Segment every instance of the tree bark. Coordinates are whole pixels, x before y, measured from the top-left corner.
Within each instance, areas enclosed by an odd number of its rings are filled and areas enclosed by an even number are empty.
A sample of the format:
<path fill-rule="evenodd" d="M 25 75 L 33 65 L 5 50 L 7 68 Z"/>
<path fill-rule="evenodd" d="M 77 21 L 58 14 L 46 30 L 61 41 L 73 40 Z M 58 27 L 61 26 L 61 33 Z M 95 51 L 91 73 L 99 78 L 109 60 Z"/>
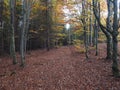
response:
<path fill-rule="evenodd" d="M 47 21 L 46 25 L 47 29 L 46 27 L 47 31 L 46 29 L 47 41 L 46 39 L 47 51 L 51 50 L 50 49 L 50 36 L 51 24 L 52 23 L 51 20 L 52 22 L 51 16 L 52 11 L 51 10 L 51 0 L 46 0 L 45 4 L 46 3 L 47 10 L 46 11 L 46 21 L 47 19 L 46 23 Z"/>
<path fill-rule="evenodd" d="M 31 7 L 34 2 L 34 0 L 28 0 L 30 1 L 24 0 L 22 2 L 22 15 L 23 19 L 22 17 L 22 23 L 21 34 L 20 47 L 21 61 L 21 66 L 23 66 L 24 68 L 25 64 L 25 58 L 27 43 L 28 35 L 29 25 L 29 21 L 30 23 L 29 19 L 31 10 Z"/>
<path fill-rule="evenodd" d="M 117 55 L 118 57 L 117 52 L 117 43 L 118 45 L 117 36 L 115 35 L 111 36 L 113 37 L 113 57 L 112 55 L 113 59 L 112 70 L 114 76 L 117 77 L 120 75 L 119 72 L 118 64 Z"/>
<path fill-rule="evenodd" d="M 3 30 L 4 32 L 3 27 L 3 8 L 4 0 L 0 0 L 0 55 L 4 53 L 4 43 Z"/>
<path fill-rule="evenodd" d="M 88 57 L 88 45 L 87 40 L 88 42 L 87 37 L 87 31 L 86 33 L 87 29 L 85 25 L 86 25 L 86 19 L 89 17 L 83 17 L 82 21 L 83 25 L 84 35 L 84 41 L 85 51 L 85 55 L 87 59 Z M 82 14 L 83 16 L 86 15 L 85 4 L 86 6 L 86 0 L 82 0 Z"/>
<path fill-rule="evenodd" d="M 101 14 L 97 14 L 100 12 L 96 9 L 97 7 L 96 8 L 97 4 L 97 1 L 93 0 L 93 12 L 98 23 L 103 33 L 105 34 L 107 42 L 107 50 L 106 48 L 107 52 L 107 57 L 105 58 L 110 59 L 111 57 L 111 46 L 110 48 L 111 44 L 110 45 L 111 42 L 111 37 L 110 30 L 108 30 L 108 28 L 103 26 L 100 21 L 100 16 L 99 15 Z"/>
<path fill-rule="evenodd" d="M 95 31 L 95 45 L 96 51 L 95 56 L 99 55 L 98 54 L 98 25 L 96 19 L 95 20 L 95 29 L 94 27 Z"/>
<path fill-rule="evenodd" d="M 111 31 L 112 27 L 112 21 L 111 20 L 113 11 L 112 10 L 112 6 L 113 8 L 112 3 L 110 0 L 107 0 L 107 2 L 108 14 L 106 23 L 107 23 L 106 27 L 109 28 L 107 30 L 108 32 Z M 110 35 L 106 35 L 107 39 L 107 55 L 106 59 L 112 59 L 112 36 Z"/>
<path fill-rule="evenodd" d="M 26 1 L 24 0 L 22 2 L 22 18 L 23 16 L 22 21 L 21 35 L 20 45 L 20 49 L 21 61 L 21 66 L 24 67 L 25 65 L 25 37 L 26 23 L 26 12 L 28 12 L 24 10 L 26 10 Z"/>
<path fill-rule="evenodd" d="M 92 6 L 90 4 L 90 46 L 92 46 L 92 41 L 93 35 L 92 34 L 93 30 L 92 23 Z"/>
<path fill-rule="evenodd" d="M 15 33 L 14 35 L 15 29 L 15 3 L 16 5 L 15 0 L 10 0 L 10 5 L 11 11 L 10 9 L 11 15 L 11 23 L 10 21 L 11 25 L 11 34 L 10 47 L 10 52 L 11 56 L 13 59 L 13 64 L 16 64 L 17 62 L 16 58 L 16 54 L 14 53 L 16 53 L 15 48 Z"/>
<path fill-rule="evenodd" d="M 111 35 L 106 35 L 107 39 L 107 54 L 106 59 L 112 59 L 112 40 Z"/>
<path fill-rule="evenodd" d="M 113 42 L 113 57 L 112 55 L 113 59 L 112 70 L 114 76 L 116 77 L 120 76 L 119 72 L 118 63 L 117 56 L 118 58 L 118 50 L 117 52 L 118 46 L 118 42 L 117 38 L 118 34 L 118 5 L 117 4 L 118 0 L 114 0 L 113 3 L 113 10 L 114 14 L 113 19 L 113 32 L 110 34 L 112 34 Z"/>

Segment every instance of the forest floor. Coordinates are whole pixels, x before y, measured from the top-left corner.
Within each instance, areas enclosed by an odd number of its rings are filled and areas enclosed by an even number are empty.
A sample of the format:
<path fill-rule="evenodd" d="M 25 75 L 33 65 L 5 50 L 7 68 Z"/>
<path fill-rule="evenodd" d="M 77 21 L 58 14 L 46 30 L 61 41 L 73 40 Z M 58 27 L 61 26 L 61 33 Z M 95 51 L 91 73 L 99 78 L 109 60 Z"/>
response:
<path fill-rule="evenodd" d="M 66 46 L 60 47 L 57 49 L 53 49 L 48 52 L 44 50 L 35 50 L 30 52 L 26 57 L 26 65 L 24 68 L 20 67 L 19 68 L 20 62 L 16 65 L 12 65 L 12 61 L 9 56 L 3 57 L 0 58 L 0 90 L 120 90 L 120 79 L 112 77 L 111 67 L 112 63 L 112 61 L 107 61 L 105 60 L 106 52 L 106 48 L 105 44 L 99 44 L 99 55 L 95 57 L 95 50 L 93 50 L 89 51 L 89 59 L 86 59 L 84 54 L 82 53 L 77 53 L 74 47 L 70 47 Z M 19 59 L 19 55 L 17 55 L 18 61 Z"/>

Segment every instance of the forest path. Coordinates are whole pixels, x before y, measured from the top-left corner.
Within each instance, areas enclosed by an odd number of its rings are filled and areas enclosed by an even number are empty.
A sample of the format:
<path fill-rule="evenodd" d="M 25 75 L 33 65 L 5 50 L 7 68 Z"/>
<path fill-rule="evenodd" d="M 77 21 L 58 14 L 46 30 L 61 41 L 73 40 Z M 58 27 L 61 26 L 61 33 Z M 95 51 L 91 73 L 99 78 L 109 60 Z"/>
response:
<path fill-rule="evenodd" d="M 26 59 L 27 64 L 25 68 L 22 68 L 18 66 L 20 65 L 13 66 L 11 63 L 11 62 L 10 58 L 6 57 L 5 58 L 1 58 L 2 61 L 0 61 L 0 90 L 120 90 L 120 79 L 116 79 L 110 76 L 112 74 L 111 71 L 111 62 L 106 61 L 103 59 L 105 56 L 105 48 L 106 48 L 104 44 L 100 44 L 99 47 L 100 51 L 98 56 L 96 56 L 94 55 L 95 51 L 93 50 L 92 49 L 89 53 L 90 59 L 86 60 L 84 54 L 82 54 L 76 53 L 73 47 L 66 47 L 68 46 L 61 47 L 57 49 L 53 49 L 48 52 L 44 50 L 39 50 L 31 51 L 31 53 L 29 54 L 27 54 Z"/>

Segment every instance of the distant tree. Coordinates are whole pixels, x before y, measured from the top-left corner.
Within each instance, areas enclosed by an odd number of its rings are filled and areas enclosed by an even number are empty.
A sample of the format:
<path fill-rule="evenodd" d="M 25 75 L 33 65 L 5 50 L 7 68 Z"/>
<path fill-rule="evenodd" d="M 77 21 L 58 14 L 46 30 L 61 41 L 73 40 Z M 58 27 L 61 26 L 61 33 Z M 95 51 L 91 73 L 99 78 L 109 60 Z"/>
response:
<path fill-rule="evenodd" d="M 88 57 L 88 48 L 87 35 L 87 24 L 86 23 L 88 19 L 87 14 L 87 10 L 89 9 L 85 9 L 88 7 L 85 8 L 86 5 L 87 7 L 87 1 L 86 0 L 82 0 L 82 17 L 84 18 L 81 19 L 83 24 L 84 35 L 84 39 L 85 51 L 85 55 L 87 59 Z"/>
<path fill-rule="evenodd" d="M 93 39 L 92 41 L 93 37 L 93 32 L 92 34 L 93 30 L 93 26 L 92 28 L 93 22 L 93 16 L 92 7 L 92 3 L 90 2 L 89 10 L 90 12 L 90 16 L 89 20 L 90 18 L 89 23 L 90 27 L 89 25 L 90 34 L 89 38 L 90 38 L 89 42 L 92 47 L 93 42 L 92 44 Z"/>
<path fill-rule="evenodd" d="M 3 33 L 3 8 L 4 0 L 0 0 L 0 56 L 2 54 L 4 50 L 4 46 Z"/>
<path fill-rule="evenodd" d="M 47 38 L 46 42 L 47 50 L 48 52 L 50 49 L 50 33 L 52 29 L 52 22 L 53 24 L 52 20 L 52 16 L 53 12 L 52 9 L 53 11 L 52 0 L 46 0 L 45 4 L 46 2 L 46 9 L 47 7 L 46 12 L 46 21 L 47 19 L 46 24 L 46 30 L 47 28 L 46 32 Z"/>
<path fill-rule="evenodd" d="M 94 25 L 94 46 L 95 44 L 96 52 L 95 54 L 97 57 L 98 53 L 98 30 L 99 30 L 97 21 L 96 20 L 95 18 Z"/>

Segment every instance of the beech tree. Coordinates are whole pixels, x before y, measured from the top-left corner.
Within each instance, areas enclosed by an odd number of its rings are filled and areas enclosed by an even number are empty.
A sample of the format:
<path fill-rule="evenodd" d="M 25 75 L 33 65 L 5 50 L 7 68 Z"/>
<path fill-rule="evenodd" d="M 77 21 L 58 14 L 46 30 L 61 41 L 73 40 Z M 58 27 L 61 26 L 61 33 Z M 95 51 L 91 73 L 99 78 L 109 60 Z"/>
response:
<path fill-rule="evenodd" d="M 89 10 L 90 12 L 90 16 L 89 20 L 90 18 L 89 22 L 89 26 L 90 34 L 89 38 L 90 38 L 89 42 L 92 47 L 93 42 L 92 44 L 93 40 L 93 34 L 92 36 L 93 29 L 92 24 L 93 26 L 93 14 L 92 7 L 92 3 L 90 2 Z"/>
<path fill-rule="evenodd" d="M 113 60 L 112 69 L 113 75 L 117 77 L 120 76 L 119 72 L 118 63 L 118 40 L 117 39 L 119 26 L 118 19 L 118 3 L 117 5 L 118 1 L 119 0 L 114 0 L 112 1 L 113 5 L 113 14 L 114 12 L 113 19 L 113 26 L 112 24 L 113 28 L 112 32 L 110 32 L 112 36 L 113 44 L 113 55 L 112 56 Z"/>
<path fill-rule="evenodd" d="M 16 64 L 17 62 L 16 58 L 16 54 L 14 53 L 16 53 L 15 48 L 15 31 L 14 33 L 15 29 L 16 25 L 15 27 L 16 23 L 15 25 L 15 16 L 16 18 L 15 13 L 16 0 L 10 0 L 10 6 L 11 18 L 10 22 L 11 26 L 10 25 L 11 29 L 10 27 L 11 30 L 10 35 L 11 35 L 10 46 L 10 52 L 11 56 L 13 59 L 13 64 Z"/>
<path fill-rule="evenodd" d="M 112 9 L 113 5 L 111 1 L 109 0 L 107 0 L 107 2 L 108 14 L 106 23 L 106 27 L 109 28 L 105 30 L 107 30 L 109 35 L 106 35 L 107 39 L 107 55 L 106 59 L 112 59 L 112 37 L 109 32 L 110 31 L 111 33 L 112 25 L 112 20 L 110 20 L 114 18 L 112 18 L 113 16 L 112 17 L 113 12 Z"/>
<path fill-rule="evenodd" d="M 88 57 L 88 48 L 87 35 L 87 29 L 86 25 L 88 25 L 86 23 L 88 19 L 87 14 L 87 9 L 84 7 L 88 5 L 87 4 L 86 0 L 82 0 L 82 17 L 84 18 L 81 19 L 83 24 L 84 34 L 84 39 L 85 51 L 85 55 L 87 59 Z"/>
<path fill-rule="evenodd" d="M 104 33 L 106 35 L 107 41 L 107 53 L 108 57 L 111 57 L 111 56 L 108 55 L 111 55 L 111 44 L 113 43 L 112 49 L 112 60 L 113 62 L 112 67 L 112 71 L 114 76 L 117 77 L 119 76 L 118 59 L 117 57 L 118 55 L 118 50 L 117 52 L 118 47 L 117 49 L 118 44 L 118 40 L 117 39 L 119 26 L 117 25 L 119 24 L 118 21 L 118 3 L 117 5 L 118 1 L 119 0 L 110 1 L 112 0 L 107 0 L 107 4 L 110 8 L 111 2 L 113 6 L 112 10 L 111 11 L 109 7 L 108 10 L 107 23 L 108 25 L 106 27 L 102 24 L 100 20 L 101 20 L 99 14 L 98 16 L 98 11 L 95 9 L 97 8 L 96 5 L 98 2 L 97 0 L 93 0 L 93 8 L 94 14 L 99 25 L 101 29 Z M 111 25 L 110 16 L 112 12 L 113 14 L 113 22 Z M 112 38 L 112 43 L 111 40 L 111 36 Z"/>
<path fill-rule="evenodd" d="M 111 41 L 110 43 L 111 39 L 111 36 L 109 32 L 109 29 L 106 29 L 104 26 L 103 24 L 102 26 L 101 19 L 99 12 L 97 8 L 99 7 L 97 7 L 98 5 L 97 6 L 98 2 L 97 0 L 93 0 L 93 11 L 96 19 L 102 31 L 105 35 L 107 40 L 107 55 L 106 59 L 111 59 Z M 108 22 L 107 24 L 109 24 Z"/>
<path fill-rule="evenodd" d="M 22 19 L 22 22 L 21 20 L 22 25 L 21 26 L 21 32 L 20 36 L 21 34 L 20 38 L 21 36 L 20 44 L 20 48 L 21 62 L 21 66 L 24 66 L 25 64 L 25 55 L 26 51 L 27 37 L 28 33 L 29 25 L 30 20 L 29 20 L 32 7 L 33 3 L 34 5 L 34 0 L 22 0 L 22 17 L 21 15 Z"/>
<path fill-rule="evenodd" d="M 46 0 L 46 9 L 47 7 L 46 12 L 46 21 L 47 19 L 46 23 L 47 29 L 46 31 L 47 35 L 46 33 L 47 37 L 46 43 L 47 47 L 47 51 L 51 50 L 50 49 L 50 35 L 51 23 L 50 24 L 51 20 L 51 0 Z"/>

